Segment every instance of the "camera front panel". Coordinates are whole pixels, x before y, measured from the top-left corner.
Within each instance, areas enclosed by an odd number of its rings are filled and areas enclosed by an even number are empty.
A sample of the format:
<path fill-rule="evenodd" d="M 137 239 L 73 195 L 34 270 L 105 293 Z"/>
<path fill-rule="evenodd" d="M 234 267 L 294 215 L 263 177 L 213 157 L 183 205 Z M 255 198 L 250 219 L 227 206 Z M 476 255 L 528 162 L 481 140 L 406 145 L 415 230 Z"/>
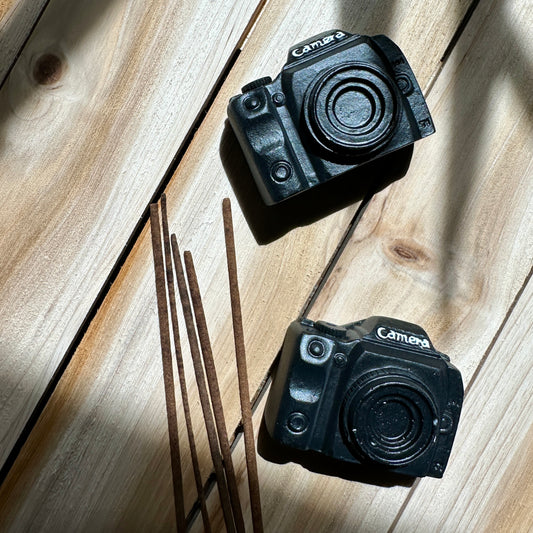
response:
<path fill-rule="evenodd" d="M 340 379 L 348 362 L 345 354 L 350 352 L 352 343 L 342 346 L 334 339 L 297 322 L 290 326 L 285 338 L 277 369 L 274 374 L 271 388 L 265 409 L 264 418 L 269 434 L 281 444 L 300 450 L 313 450 L 318 451 L 330 447 L 329 442 L 338 431 L 337 422 L 330 412 L 339 403 L 341 391 L 330 385 Z"/>
<path fill-rule="evenodd" d="M 246 90 L 245 93 L 231 99 L 228 108 L 228 117 L 263 200 L 268 205 L 273 205 L 320 182 L 300 142 L 296 127 L 292 125 L 291 118 L 285 106 L 278 104 L 286 99 L 278 89 L 279 81 L 268 84 L 256 86 Z"/>
<path fill-rule="evenodd" d="M 400 473 L 419 476 L 427 475 L 434 461 L 434 456 L 437 450 L 436 444 L 440 437 L 441 418 L 448 400 L 447 363 L 442 359 L 369 341 L 365 339 L 356 346 L 357 363 L 343 398 L 338 419 L 343 443 L 352 455 L 364 464 L 371 464 Z"/>

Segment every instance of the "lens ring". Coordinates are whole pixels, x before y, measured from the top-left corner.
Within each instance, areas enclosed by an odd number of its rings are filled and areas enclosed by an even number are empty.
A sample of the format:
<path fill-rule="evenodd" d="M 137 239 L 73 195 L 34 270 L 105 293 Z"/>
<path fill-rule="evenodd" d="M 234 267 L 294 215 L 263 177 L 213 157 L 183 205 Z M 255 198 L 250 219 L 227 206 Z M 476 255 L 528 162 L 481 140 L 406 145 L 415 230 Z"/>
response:
<path fill-rule="evenodd" d="M 341 84 L 332 91 L 328 96 L 325 103 L 326 114 L 330 122 L 336 125 L 339 130 L 349 134 L 356 130 L 359 135 L 370 132 L 376 127 L 376 123 L 382 119 L 383 111 L 379 95 L 371 88 L 361 83 L 356 87 L 347 87 Z M 358 110 L 357 114 L 354 110 Z"/>
<path fill-rule="evenodd" d="M 398 120 L 398 99 L 395 87 L 388 75 L 375 66 L 363 63 L 346 63 L 337 66 L 320 75 L 307 91 L 304 103 L 304 116 L 307 128 L 312 138 L 328 151 L 344 156 L 364 154 L 378 149 L 390 140 Z"/>
<path fill-rule="evenodd" d="M 397 373 L 396 369 L 382 369 L 367 373 L 353 384 L 345 398 L 341 411 L 341 429 L 348 447 L 359 457 L 390 466 L 398 466 L 408 464 L 427 450 L 436 433 L 437 427 L 434 421 L 438 420 L 436 407 L 431 395 L 423 384 L 410 376 Z"/>

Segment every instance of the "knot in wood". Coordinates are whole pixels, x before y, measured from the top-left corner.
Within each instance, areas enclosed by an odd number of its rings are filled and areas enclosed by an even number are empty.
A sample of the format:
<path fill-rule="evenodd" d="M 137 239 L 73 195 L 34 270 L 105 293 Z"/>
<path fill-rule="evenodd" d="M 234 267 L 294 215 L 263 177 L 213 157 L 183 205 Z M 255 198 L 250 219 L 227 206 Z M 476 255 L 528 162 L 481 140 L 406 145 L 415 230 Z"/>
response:
<path fill-rule="evenodd" d="M 414 250 L 410 249 L 403 245 L 398 244 L 392 247 L 392 251 L 402 259 L 406 261 L 417 261 L 418 257 L 417 253 Z"/>
<path fill-rule="evenodd" d="M 33 70 L 33 76 L 36 82 L 41 85 L 50 85 L 56 83 L 60 79 L 63 72 L 63 64 L 61 60 L 56 54 L 47 53 L 40 56 L 36 61 Z"/>
<path fill-rule="evenodd" d="M 412 241 L 407 242 L 399 239 L 394 239 L 386 248 L 388 256 L 396 263 L 403 264 L 408 263 L 413 267 L 423 269 L 427 267 L 431 260 L 429 254 L 420 246 L 416 243 Z"/>

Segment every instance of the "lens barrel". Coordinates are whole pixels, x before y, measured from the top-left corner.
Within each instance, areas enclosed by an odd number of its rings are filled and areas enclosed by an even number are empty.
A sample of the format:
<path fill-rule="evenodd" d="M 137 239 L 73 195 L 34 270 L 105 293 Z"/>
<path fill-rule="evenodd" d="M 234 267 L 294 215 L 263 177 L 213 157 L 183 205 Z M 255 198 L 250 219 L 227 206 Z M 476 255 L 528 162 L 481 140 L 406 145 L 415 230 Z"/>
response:
<path fill-rule="evenodd" d="M 344 63 L 333 68 L 320 75 L 307 91 L 304 103 L 304 118 L 310 134 L 317 142 L 328 150 L 342 156 L 354 156 L 366 154 L 383 146 L 392 137 L 398 118 L 398 103 L 394 86 L 387 74 L 375 66 L 362 63 Z"/>
<path fill-rule="evenodd" d="M 436 407 L 431 395 L 424 385 L 410 376 L 383 369 L 366 373 L 351 386 L 344 400 L 341 412 L 341 429 L 350 448 L 357 456 L 390 466 L 398 466 L 408 464 L 422 454 L 430 445 L 437 430 L 438 419 Z"/>

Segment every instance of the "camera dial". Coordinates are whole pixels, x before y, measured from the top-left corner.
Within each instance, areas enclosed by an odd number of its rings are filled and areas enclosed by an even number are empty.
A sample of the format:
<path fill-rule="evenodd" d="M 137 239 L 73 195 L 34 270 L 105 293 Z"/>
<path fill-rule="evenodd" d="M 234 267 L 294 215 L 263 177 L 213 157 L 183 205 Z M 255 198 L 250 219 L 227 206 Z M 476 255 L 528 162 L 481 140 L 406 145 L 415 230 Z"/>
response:
<path fill-rule="evenodd" d="M 367 372 L 352 385 L 346 394 L 341 412 L 341 429 L 350 449 L 363 459 L 368 459 L 389 466 L 406 465 L 422 454 L 430 445 L 438 430 L 438 419 L 436 407 L 431 395 L 423 384 L 409 376 L 398 373 L 395 369 L 390 368 Z"/>
<path fill-rule="evenodd" d="M 394 85 L 386 74 L 376 66 L 360 63 L 346 63 L 334 67 L 319 75 L 317 80 L 308 89 L 304 104 L 304 113 L 306 125 L 313 139 L 326 149 L 338 155 L 351 156 L 366 154 L 383 146 L 392 137 L 398 118 L 398 104 Z"/>

